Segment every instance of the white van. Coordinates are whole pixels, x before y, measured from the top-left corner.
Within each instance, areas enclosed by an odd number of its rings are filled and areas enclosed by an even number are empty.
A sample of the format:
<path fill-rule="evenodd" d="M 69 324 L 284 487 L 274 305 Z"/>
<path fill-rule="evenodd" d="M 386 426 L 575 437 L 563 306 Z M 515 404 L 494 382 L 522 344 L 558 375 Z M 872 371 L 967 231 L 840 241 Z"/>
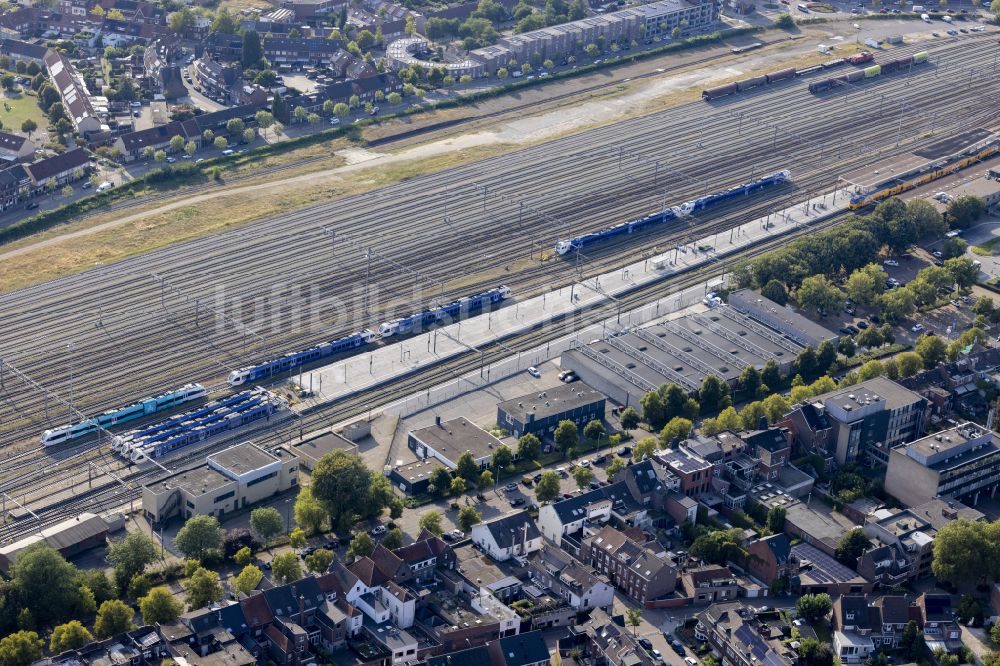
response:
<path fill-rule="evenodd" d="M 912 9 L 915 12 L 923 12 L 925 8 L 921 5 L 914 5 Z"/>
<path fill-rule="evenodd" d="M 943 17 L 942 15 L 942 20 L 947 23 L 952 23 L 953 21 L 952 17 L 948 15 L 944 15 Z"/>
<path fill-rule="evenodd" d="M 924 13 L 925 14 L 921 14 L 921 19 L 927 23 L 931 23 L 931 20 L 928 14 Z"/>
<path fill-rule="evenodd" d="M 800 12 L 805 13 L 809 13 L 809 9 L 808 8 L 805 4 L 799 3 L 798 5 L 797 3 L 797 8 Z"/>
<path fill-rule="evenodd" d="M 114 184 L 108 181 L 105 181 L 96 188 L 96 192 L 101 193 L 109 190 L 113 188 Z"/>

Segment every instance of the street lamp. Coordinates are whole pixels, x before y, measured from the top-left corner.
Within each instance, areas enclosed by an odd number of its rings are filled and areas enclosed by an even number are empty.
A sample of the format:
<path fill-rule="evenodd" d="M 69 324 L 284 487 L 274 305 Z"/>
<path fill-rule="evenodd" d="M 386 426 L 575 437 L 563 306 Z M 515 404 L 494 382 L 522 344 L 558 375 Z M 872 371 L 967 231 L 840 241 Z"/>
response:
<path fill-rule="evenodd" d="M 286 529 L 286 536 L 290 534 L 290 517 L 291 501 L 290 497 L 285 499 Z"/>

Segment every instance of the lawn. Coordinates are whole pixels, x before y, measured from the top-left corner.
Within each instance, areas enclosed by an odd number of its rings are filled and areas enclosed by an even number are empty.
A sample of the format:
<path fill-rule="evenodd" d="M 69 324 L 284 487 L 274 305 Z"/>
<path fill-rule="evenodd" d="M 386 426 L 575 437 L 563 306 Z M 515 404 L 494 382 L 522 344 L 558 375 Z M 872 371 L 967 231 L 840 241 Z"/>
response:
<path fill-rule="evenodd" d="M 996 237 L 979 245 L 971 247 L 971 252 L 980 256 L 992 256 L 1000 254 L 1000 237 Z"/>
<path fill-rule="evenodd" d="M 43 137 L 47 126 L 47 119 L 38 106 L 36 97 L 19 93 L 4 91 L 3 99 L 4 106 L 0 106 L 0 122 L 2 122 L 3 129 L 7 131 L 20 132 L 23 121 L 29 118 L 33 119 L 38 125 L 38 130 L 32 135 L 34 139 L 40 132 Z"/>

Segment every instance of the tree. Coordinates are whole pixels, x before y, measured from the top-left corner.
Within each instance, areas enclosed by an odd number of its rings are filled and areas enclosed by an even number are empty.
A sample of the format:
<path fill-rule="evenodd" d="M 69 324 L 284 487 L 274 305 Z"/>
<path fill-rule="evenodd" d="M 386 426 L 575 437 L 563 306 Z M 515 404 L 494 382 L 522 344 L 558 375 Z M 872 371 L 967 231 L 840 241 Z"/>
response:
<path fill-rule="evenodd" d="M 858 382 L 863 382 L 876 377 L 885 376 L 886 374 L 886 370 L 883 363 L 876 359 L 872 359 L 863 364 L 856 372 Z"/>
<path fill-rule="evenodd" d="M 359 532 L 352 539 L 347 553 L 348 557 L 356 558 L 367 557 L 374 551 L 376 545 L 373 539 L 365 532 Z"/>
<path fill-rule="evenodd" d="M 982 216 L 986 209 L 985 202 L 982 198 L 972 195 L 965 195 L 954 198 L 948 205 L 947 212 L 952 228 L 968 228 Z"/>
<path fill-rule="evenodd" d="M 587 55 L 591 57 L 595 57 L 600 54 L 600 49 L 596 44 L 590 43 L 585 47 L 585 51 Z"/>
<path fill-rule="evenodd" d="M 268 128 L 270 128 L 274 123 L 274 116 L 269 112 L 261 110 L 255 114 L 255 120 L 257 124 L 264 132 L 265 136 Z"/>
<path fill-rule="evenodd" d="M 578 432 L 576 424 L 572 421 L 568 420 L 561 420 L 553 433 L 553 439 L 556 444 L 565 455 L 573 448 L 577 446 L 579 442 Z"/>
<path fill-rule="evenodd" d="M 654 428 L 661 428 L 667 420 L 666 415 L 666 404 L 660 391 L 654 390 L 646 393 L 640 402 L 644 419 Z"/>
<path fill-rule="evenodd" d="M 981 605 L 972 597 L 966 594 L 961 597 L 956 610 L 956 616 L 959 622 L 963 624 L 981 624 L 983 619 L 983 610 Z"/>
<path fill-rule="evenodd" d="M 78 572 L 77 577 L 77 584 L 90 590 L 93 596 L 95 602 L 95 606 L 117 596 L 117 589 L 110 579 L 106 576 L 103 570 L 99 569 L 87 569 Z"/>
<path fill-rule="evenodd" d="M 905 216 L 910 222 L 918 238 L 926 236 L 941 237 L 947 230 L 947 226 L 942 216 L 930 202 L 916 197 L 907 203 Z"/>
<path fill-rule="evenodd" d="M 917 628 L 916 622 L 911 620 L 904 628 L 900 640 L 900 649 L 903 654 L 903 658 L 910 662 L 914 662 L 922 660 L 925 655 L 926 649 L 926 644 L 922 635 Z"/>
<path fill-rule="evenodd" d="M 845 284 L 847 294 L 853 301 L 865 305 L 873 305 L 877 299 L 884 291 L 888 277 L 882 267 L 877 264 L 871 263 L 852 272 Z"/>
<path fill-rule="evenodd" d="M 779 506 L 774 506 L 768 510 L 765 528 L 772 534 L 777 534 L 783 532 L 786 515 L 786 508 Z"/>
<path fill-rule="evenodd" d="M 946 344 L 940 337 L 932 335 L 923 335 L 917 342 L 915 348 L 916 353 L 921 357 L 925 368 L 932 368 L 936 366 L 945 359 L 947 348 Z"/>
<path fill-rule="evenodd" d="M 637 442 L 633 449 L 633 459 L 636 461 L 640 461 L 646 458 L 652 458 L 657 449 L 657 440 L 652 437 L 648 437 Z"/>
<path fill-rule="evenodd" d="M 882 295 L 880 299 L 880 306 L 886 320 L 895 323 L 899 322 L 912 314 L 915 308 L 916 299 L 912 290 L 908 288 L 899 288 L 888 292 Z"/>
<path fill-rule="evenodd" d="M 633 634 L 636 635 L 638 627 L 641 626 L 642 618 L 642 609 L 626 608 L 626 624 L 633 628 Z"/>
<path fill-rule="evenodd" d="M 373 473 L 359 456 L 349 454 L 343 451 L 334 451 L 319 460 L 313 474 L 312 494 L 329 515 L 333 523 L 338 529 L 345 530 L 360 516 L 376 516 L 387 506 L 392 498 L 391 492 L 386 492 L 388 485 L 383 475 Z M 380 483 L 375 483 L 376 476 L 380 479 Z"/>
<path fill-rule="evenodd" d="M 295 522 L 309 535 L 314 534 L 321 531 L 323 523 L 327 516 L 326 511 L 320 503 L 314 496 L 310 486 L 300 488 L 293 510 Z"/>
<path fill-rule="evenodd" d="M 818 312 L 836 312 L 842 308 L 844 301 L 843 294 L 829 279 L 822 275 L 812 275 L 803 279 L 796 293 L 796 300 L 801 308 Z"/>
<path fill-rule="evenodd" d="M 233 556 L 233 561 L 239 566 L 246 566 L 252 559 L 252 550 L 248 547 L 241 547 Z"/>
<path fill-rule="evenodd" d="M 254 141 L 256 137 L 256 131 L 252 128 L 247 128 L 243 130 L 242 137 L 245 142 L 249 143 Z"/>
<path fill-rule="evenodd" d="M 178 152 L 183 150 L 185 143 L 184 138 L 179 135 L 176 135 L 171 138 L 169 142 L 169 146 L 172 152 Z"/>
<path fill-rule="evenodd" d="M 457 518 L 457 522 L 459 529 L 467 533 L 470 532 L 473 526 L 481 522 L 481 515 L 472 506 L 465 506 L 460 509 Z"/>
<path fill-rule="evenodd" d="M 252 69 L 257 67 L 263 58 L 263 53 L 259 34 L 253 30 L 248 30 L 243 33 L 243 39 L 241 59 L 242 65 L 244 69 Z"/>
<path fill-rule="evenodd" d="M 431 510 L 425 512 L 420 518 L 418 524 L 421 530 L 426 530 L 434 534 L 439 536 L 443 533 L 442 520 L 442 516 L 440 512 L 435 510 Z"/>
<path fill-rule="evenodd" d="M 681 417 L 673 417 L 663 428 L 660 433 L 659 438 L 660 447 L 665 448 L 670 447 L 675 440 L 679 441 L 687 438 L 692 429 L 693 425 L 691 420 Z"/>
<path fill-rule="evenodd" d="M 786 285 L 782 282 L 776 279 L 770 279 L 761 289 L 761 295 L 783 306 L 787 304 L 788 298 L 788 293 Z"/>
<path fill-rule="evenodd" d="M 452 480 L 451 474 L 447 468 L 441 467 L 433 469 L 429 477 L 429 483 L 432 487 L 432 494 L 438 494 L 443 493 L 450 489 L 451 480 Z"/>
<path fill-rule="evenodd" d="M 533 460 L 537 459 L 541 451 L 541 443 L 537 436 L 531 433 L 527 433 L 520 437 L 518 444 L 518 453 L 523 460 Z"/>
<path fill-rule="evenodd" d="M 348 102 L 348 106 L 351 108 L 358 108 L 360 105 L 360 97 L 355 94 L 349 97 Z"/>
<path fill-rule="evenodd" d="M 806 594 L 800 597 L 796 605 L 797 616 L 812 624 L 826 617 L 832 609 L 832 601 L 830 595 L 825 593 L 818 594 Z"/>
<path fill-rule="evenodd" d="M 92 634 L 77 620 L 72 620 L 64 624 L 55 627 L 50 640 L 50 652 L 54 655 L 70 650 L 76 649 L 84 646 L 93 640 Z M 0 660 L 4 660 L 1 655 Z"/>
<path fill-rule="evenodd" d="M 1000 0 L 992 0 L 990 7 L 990 12 L 994 15 L 994 19 L 1000 21 Z"/>
<path fill-rule="evenodd" d="M 307 538 L 304 530 L 298 527 L 291 531 L 289 538 L 289 542 L 292 547 L 296 549 L 300 549 L 305 547 L 307 543 Z"/>
<path fill-rule="evenodd" d="M 222 150 L 227 148 L 228 144 L 228 139 L 223 136 L 215 137 L 213 144 L 216 149 Z"/>
<path fill-rule="evenodd" d="M 807 639 L 801 639 L 798 651 L 802 663 L 806 666 L 834 666 L 835 661 L 832 646 L 828 643 L 822 643 L 815 639 Z"/>
<path fill-rule="evenodd" d="M 20 630 L 5 637 L 0 641 L 0 666 L 28 666 L 42 657 L 42 649 L 44 644 L 36 632 Z"/>
<path fill-rule="evenodd" d="M 233 585 L 236 590 L 245 595 L 249 595 L 256 589 L 263 577 L 263 572 L 256 566 L 252 564 L 247 564 L 233 580 Z"/>
<path fill-rule="evenodd" d="M 283 552 L 273 558 L 272 563 L 272 578 L 277 582 L 281 584 L 286 584 L 302 578 L 302 573 L 301 566 L 298 557 L 293 552 Z"/>
<path fill-rule="evenodd" d="M 453 496 L 459 496 L 465 493 L 467 489 L 467 484 L 464 478 L 458 477 L 453 478 L 449 487 L 449 493 Z"/>
<path fill-rule="evenodd" d="M 613 479 L 616 474 L 620 471 L 626 467 L 625 459 L 620 458 L 614 458 L 611 462 L 606 469 L 608 479 Z"/>
<path fill-rule="evenodd" d="M 404 545 L 403 534 L 399 527 L 388 530 L 384 537 L 382 538 L 381 545 L 387 549 L 391 550 L 395 550 L 402 547 Z"/>
<path fill-rule="evenodd" d="M 942 244 L 941 252 L 944 259 L 946 260 L 962 256 L 968 247 L 968 243 L 964 240 L 958 237 L 953 237 L 951 238 L 947 238 Z"/>
<path fill-rule="evenodd" d="M 198 146 L 196 142 L 192 140 L 187 142 L 184 146 L 184 151 L 189 157 L 194 155 L 197 151 Z"/>
<path fill-rule="evenodd" d="M 76 567 L 68 562 L 55 550 L 42 543 L 36 543 L 20 552 L 13 570 L 12 583 L 25 607 L 30 611 L 36 622 L 43 624 L 93 612 L 93 596 L 87 594 L 81 586 Z"/>
<path fill-rule="evenodd" d="M 941 528 L 935 538 L 933 550 L 932 572 L 936 578 L 957 585 L 965 583 L 978 583 L 995 578 L 1000 567 L 997 561 L 1000 556 L 1000 546 L 995 538 L 1000 523 L 975 523 L 963 518 L 949 523 Z"/>
<path fill-rule="evenodd" d="M 761 386 L 761 375 L 754 365 L 747 365 L 741 374 L 739 381 L 739 385 L 746 396 L 751 398 L 756 397 Z"/>
<path fill-rule="evenodd" d="M 543 473 L 541 478 L 535 486 L 535 493 L 536 499 L 540 502 L 548 502 L 557 499 L 560 495 L 560 476 L 555 472 L 550 470 Z"/>
<path fill-rule="evenodd" d="M 259 535 L 260 535 L 266 544 L 270 541 L 270 539 L 281 532 L 284 522 L 279 511 L 272 507 L 261 507 L 251 511 L 250 522 L 251 529 Z"/>
<path fill-rule="evenodd" d="M 593 419 L 584 426 L 583 434 L 586 439 L 592 441 L 598 441 L 607 434 L 602 422 L 598 419 Z"/>
<path fill-rule="evenodd" d="M 149 592 L 151 585 L 148 577 L 142 574 L 136 574 L 129 582 L 127 586 L 127 598 L 137 601 Z"/>
<path fill-rule="evenodd" d="M 105 559 L 114 567 L 116 581 L 119 589 L 124 590 L 133 577 L 144 572 L 146 566 L 157 559 L 159 548 L 152 539 L 141 532 L 131 532 L 125 538 L 109 542 Z"/>
<path fill-rule="evenodd" d="M 334 555 L 331 551 L 324 549 L 318 549 L 305 558 L 304 561 L 308 570 L 314 573 L 321 574 L 326 572 L 333 560 Z"/>
<path fill-rule="evenodd" d="M 593 473 L 588 467 L 579 466 L 573 471 L 573 475 L 578 487 L 582 489 L 588 487 L 593 479 Z"/>
<path fill-rule="evenodd" d="M 698 394 L 701 407 L 705 412 L 714 413 L 719 411 L 731 405 L 731 399 L 729 395 L 729 388 L 727 383 L 713 374 L 709 374 L 703 380 Z"/>
<path fill-rule="evenodd" d="M 864 532 L 861 528 L 856 528 L 849 531 L 841 538 L 835 551 L 836 559 L 846 566 L 854 569 L 857 565 L 857 561 L 865 551 L 869 548 L 870 544 Z"/>
<path fill-rule="evenodd" d="M 401 95 L 397 92 L 390 92 L 387 96 L 387 102 L 391 105 L 397 105 L 401 103 L 402 99 Z"/>
<path fill-rule="evenodd" d="M 405 20 L 404 31 L 407 35 L 412 36 L 416 31 L 416 27 L 414 18 L 412 15 L 408 15 Z"/>
<path fill-rule="evenodd" d="M 139 600 L 139 608 L 145 625 L 169 622 L 177 618 L 183 610 L 183 606 L 166 587 L 155 587 Z"/>
<path fill-rule="evenodd" d="M 107 638 L 128 631 L 134 627 L 133 620 L 135 613 L 133 609 L 118 599 L 103 602 L 98 610 L 94 626 L 95 635 L 99 638 Z"/>
<path fill-rule="evenodd" d="M 206 569 L 200 566 L 196 566 L 188 579 L 186 588 L 188 607 L 189 611 L 201 608 L 218 599 L 222 596 L 223 590 L 217 573 Z"/>
<path fill-rule="evenodd" d="M 965 289 L 970 287 L 977 282 L 980 271 L 978 267 L 974 265 L 972 260 L 966 257 L 962 256 L 945 260 L 944 267 L 951 275 L 954 281 L 960 289 Z"/>
<path fill-rule="evenodd" d="M 208 555 L 221 549 L 225 533 L 214 516 L 199 515 L 189 519 L 179 531 L 174 539 L 174 543 L 177 549 L 188 558 L 199 560 L 204 560 Z"/>
<path fill-rule="evenodd" d="M 475 480 L 479 476 L 480 468 L 470 451 L 464 451 L 457 461 L 456 472 L 458 476 L 470 482 Z"/>
<path fill-rule="evenodd" d="M 640 419 L 639 413 L 631 406 L 626 408 L 621 412 L 620 419 L 620 423 L 623 430 L 628 431 L 637 427 Z"/>
<path fill-rule="evenodd" d="M 514 455 L 510 448 L 505 445 L 501 445 L 495 449 L 492 457 L 491 464 L 497 471 L 499 477 L 500 472 L 513 463 Z"/>
<path fill-rule="evenodd" d="M 496 73 L 497 77 L 501 79 L 505 79 L 509 76 L 509 72 L 507 68 L 503 67 L 498 68 Z M 13 84 L 13 77 L 11 77 L 11 81 Z"/>
<path fill-rule="evenodd" d="M 37 128 L 37 123 L 33 119 L 29 118 L 23 121 L 21 125 L 21 130 L 29 135 L 29 139 L 33 131 L 34 132 Z"/>

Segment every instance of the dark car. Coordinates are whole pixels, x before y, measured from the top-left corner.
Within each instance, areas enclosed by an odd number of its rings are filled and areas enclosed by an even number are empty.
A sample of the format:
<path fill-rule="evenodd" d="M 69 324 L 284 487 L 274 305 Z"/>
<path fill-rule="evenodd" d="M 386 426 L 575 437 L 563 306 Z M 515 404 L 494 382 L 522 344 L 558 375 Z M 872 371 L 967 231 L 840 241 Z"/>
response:
<path fill-rule="evenodd" d="M 851 331 L 846 327 L 842 327 L 837 331 L 840 333 L 844 335 L 852 335 Z"/>
<path fill-rule="evenodd" d="M 852 325 L 847 325 L 845 328 L 853 335 L 855 335 L 859 333 L 859 329 Z"/>
<path fill-rule="evenodd" d="M 652 650 L 652 644 L 649 639 L 644 637 L 640 637 L 637 641 L 644 649 L 648 650 Z"/>
<path fill-rule="evenodd" d="M 620 446 L 616 452 L 619 457 L 627 457 L 631 456 L 632 450 L 629 446 Z"/>
<path fill-rule="evenodd" d="M 869 317 L 869 318 L 873 324 L 879 324 L 881 323 L 881 319 L 878 315 L 874 314 Z"/>
<path fill-rule="evenodd" d="M 510 506 L 513 507 L 517 507 L 522 505 L 526 502 L 524 498 L 515 498 L 510 500 Z"/>
<path fill-rule="evenodd" d="M 40 205 L 36 202 L 29 202 L 25 207 L 26 211 L 27 210 L 37 209 Z"/>
<path fill-rule="evenodd" d="M 542 474 L 538 473 L 533 477 L 533 481 L 536 483 L 540 482 L 542 478 Z"/>
<path fill-rule="evenodd" d="M 868 328 L 869 326 L 868 322 L 867 322 L 863 320 L 857 322 L 856 327 L 863 330 Z"/>
<path fill-rule="evenodd" d="M 442 539 L 447 542 L 452 542 L 454 541 L 454 537 L 449 533 L 445 533 L 441 535 Z"/>
<path fill-rule="evenodd" d="M 678 655 L 682 656 L 686 656 L 685 648 L 683 644 L 675 639 L 669 642 L 672 648 Z"/>
<path fill-rule="evenodd" d="M 603 464 L 607 461 L 607 457 L 605 454 L 601 454 L 593 458 L 593 464 L 598 465 Z"/>
<path fill-rule="evenodd" d="M 323 548 L 327 550 L 332 551 L 336 549 L 338 545 L 337 541 L 328 540 L 323 544 Z"/>

